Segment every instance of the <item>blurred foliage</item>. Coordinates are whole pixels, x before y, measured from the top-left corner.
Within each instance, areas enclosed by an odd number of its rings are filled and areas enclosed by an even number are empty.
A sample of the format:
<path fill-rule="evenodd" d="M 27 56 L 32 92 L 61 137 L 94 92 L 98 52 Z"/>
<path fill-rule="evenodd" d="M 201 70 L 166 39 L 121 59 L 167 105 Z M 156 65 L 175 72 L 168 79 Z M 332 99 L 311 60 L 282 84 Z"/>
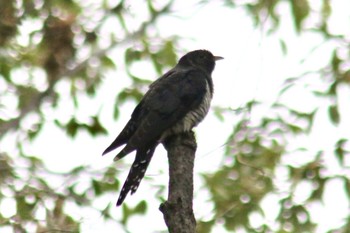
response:
<path fill-rule="evenodd" d="M 173 0 L 161 3 L 146 0 L 142 6 L 146 16 L 137 18 L 129 9 L 129 1 L 79 1 L 69 0 L 29 1 L 1 0 L 0 5 L 0 139 L 15 133 L 18 152 L 17 157 L 0 150 L 0 207 L 15 202 L 15 211 L 9 217 L 0 211 L 0 227 L 9 227 L 15 232 L 80 232 L 80 223 L 69 206 L 81 209 L 93 208 L 92 200 L 116 193 L 120 185 L 117 177 L 118 171 L 112 166 L 100 172 L 85 166 L 77 167 L 66 173 L 56 173 L 47 169 L 44 162 L 35 156 L 26 154 L 22 147 L 23 141 L 32 141 L 41 133 L 44 125 L 50 121 L 73 138 L 82 130 L 94 137 L 107 133 L 97 110 L 84 121 L 77 116 L 82 97 L 95 98 L 106 72 L 124 67 L 133 85 L 122 89 L 116 94 L 114 117 L 119 117 L 120 104 L 131 99 L 139 100 L 150 81 L 134 72 L 133 65 L 144 60 L 150 61 L 156 73 L 160 74 L 176 63 L 179 36 L 161 38 L 154 24 L 162 17 L 171 13 Z M 349 55 L 349 36 L 329 31 L 329 19 L 333 14 L 331 0 L 322 0 L 316 8 L 306 0 L 287 1 L 269 0 L 246 1 L 222 0 L 224 7 L 244 9 L 258 28 L 267 27 L 269 34 L 278 35 L 283 15 L 278 11 L 280 4 L 288 4 L 297 35 L 313 31 L 334 44 L 333 52 L 329 54 L 329 64 L 313 72 L 319 79 L 313 81 L 327 85 L 325 90 L 306 82 L 307 73 L 286 80 L 279 97 L 269 108 L 269 113 L 251 122 L 251 111 L 264 105 L 256 100 L 247 103 L 237 111 L 221 106 L 213 106 L 214 114 L 223 122 L 230 113 L 239 117 L 226 144 L 226 152 L 220 169 L 212 174 L 203 174 L 204 183 L 210 193 L 213 206 L 212 219 L 198 220 L 198 232 L 213 232 L 216 225 L 221 225 L 229 231 L 242 230 L 246 232 L 314 232 L 317 225 L 310 216 L 310 204 L 322 203 L 326 185 L 336 179 L 344 182 L 344 191 L 350 201 L 349 167 L 346 163 L 349 152 L 349 139 L 338 137 L 331 152 L 319 150 L 315 152 L 308 148 L 292 148 L 290 141 L 297 138 L 306 138 L 313 132 L 315 119 L 327 114 L 331 127 L 340 128 L 344 120 L 339 103 L 339 90 L 350 84 Z M 282 100 L 298 83 L 305 83 L 305 92 L 310 92 L 321 104 L 306 112 L 292 108 Z M 128 220 L 134 215 L 146 215 L 148 202 L 142 201 L 134 207 L 123 205 L 121 220 L 115 220 L 111 212 L 113 204 L 97 210 L 105 220 L 117 221 L 127 231 Z M 261 206 L 265 199 L 272 196 L 276 197 L 279 207 L 274 225 L 264 221 L 257 226 L 254 216 L 264 219 L 267 210 Z M 323 161 L 325 157 L 334 157 L 341 169 L 333 174 L 325 172 L 329 165 Z M 311 159 L 305 163 L 290 163 L 287 158 L 294 153 L 306 155 Z M 349 232 L 350 220 L 349 215 L 339 227 L 328 232 Z M 301 185 L 306 185 L 309 194 L 301 201 L 294 197 Z M 123 51 L 121 63 L 117 64 L 109 54 L 119 49 Z M 92 174 L 94 179 L 88 181 L 85 189 L 80 188 L 80 178 Z M 288 45 L 281 35 L 279 43 L 284 54 L 288 56 Z M 58 113 L 63 107 L 68 110 L 65 119 L 47 112 Z M 60 179 L 62 184 L 59 188 L 52 186 L 51 179 Z M 114 30 L 105 30 L 112 20 L 114 24 Z M 306 23 L 312 16 L 317 22 L 311 25 Z M 284 190 L 280 190 L 276 184 L 284 182 Z M 198 1 L 203 4 L 211 4 L 210 1 Z M 128 23 L 133 18 L 133 24 Z"/>
<path fill-rule="evenodd" d="M 344 184 L 344 190 L 350 202 L 349 187 L 349 165 L 345 158 L 349 155 L 349 146 L 347 138 L 329 138 L 335 141 L 333 153 L 321 150 L 315 153 L 307 147 L 291 148 L 290 141 L 296 138 L 307 138 L 314 130 L 314 122 L 323 115 L 328 114 L 330 122 L 337 129 L 349 119 L 342 119 L 339 103 L 340 89 L 350 85 L 350 70 L 348 65 L 350 60 L 349 37 L 345 34 L 332 34 L 329 29 L 329 18 L 332 14 L 332 5 L 330 0 L 321 1 L 318 9 L 312 8 L 307 0 L 290 1 L 264 0 L 252 3 L 239 3 L 239 1 L 224 1 L 231 7 L 242 7 L 249 11 L 257 27 L 268 27 L 268 33 L 273 33 L 278 36 L 278 32 L 282 16 L 277 9 L 279 4 L 289 2 L 296 32 L 300 34 L 314 32 L 324 37 L 327 42 L 333 41 L 336 45 L 333 49 L 333 53 L 328 54 L 330 63 L 316 71 L 318 79 L 311 84 L 306 80 L 309 71 L 295 78 L 287 79 L 280 91 L 279 99 L 272 104 L 268 114 L 259 118 L 252 123 L 250 119 L 251 110 L 264 104 L 253 101 L 246 104 L 245 108 L 248 109 L 248 114 L 244 114 L 233 129 L 227 141 L 226 154 L 220 170 L 212 174 L 203 174 L 203 178 L 210 191 L 215 215 L 211 221 L 199 221 L 198 232 L 213 232 L 213 228 L 218 224 L 222 224 L 230 232 L 245 229 L 245 232 L 315 232 L 318 225 L 311 217 L 312 204 L 322 205 L 326 186 L 336 180 L 342 180 Z M 289 106 L 281 100 L 291 90 L 299 85 L 305 85 L 305 93 L 311 92 L 320 104 L 306 113 Z M 261 223 L 257 228 L 255 220 L 264 217 L 269 210 L 261 208 L 261 203 L 272 196 L 279 199 L 279 209 L 274 224 Z M 308 157 L 309 162 L 303 163 L 294 163 L 283 160 L 293 154 L 301 154 Z M 225 109 L 221 107 L 214 107 L 214 114 L 224 121 L 228 113 L 233 113 L 232 109 Z M 338 161 L 340 168 L 337 172 L 331 173 L 326 171 L 332 170 L 325 160 L 329 161 L 332 156 Z M 349 232 L 350 220 L 345 218 L 342 226 L 327 232 Z M 308 193 L 301 202 L 296 198 L 299 187 L 304 187 L 304 192 Z M 317 15 L 318 22 L 310 27 L 305 24 L 306 20 Z M 288 46 L 281 37 L 280 41 L 283 54 L 288 55 Z M 283 182 L 284 190 L 279 190 L 279 182 Z M 239 108 L 235 115 L 243 115 Z M 327 88 L 320 88 L 319 83 L 323 83 Z"/>

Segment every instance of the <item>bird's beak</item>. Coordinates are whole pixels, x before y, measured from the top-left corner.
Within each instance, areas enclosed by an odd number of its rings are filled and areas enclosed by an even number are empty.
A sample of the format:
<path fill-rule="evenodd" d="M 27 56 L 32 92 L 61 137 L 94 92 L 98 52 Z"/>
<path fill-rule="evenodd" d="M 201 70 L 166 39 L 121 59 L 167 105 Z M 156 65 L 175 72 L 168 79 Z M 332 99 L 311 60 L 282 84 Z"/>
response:
<path fill-rule="evenodd" d="M 224 59 L 223 57 L 219 56 L 214 56 L 214 60 L 216 61 Z"/>

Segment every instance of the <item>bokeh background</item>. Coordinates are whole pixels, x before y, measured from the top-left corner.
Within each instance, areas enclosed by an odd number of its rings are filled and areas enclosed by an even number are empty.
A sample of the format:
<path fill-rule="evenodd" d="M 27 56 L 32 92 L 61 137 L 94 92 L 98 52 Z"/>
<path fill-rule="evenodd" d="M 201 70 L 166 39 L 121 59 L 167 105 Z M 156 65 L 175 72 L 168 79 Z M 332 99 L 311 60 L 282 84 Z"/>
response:
<path fill-rule="evenodd" d="M 166 152 L 161 145 L 157 150 L 144 179 L 136 194 L 128 197 L 122 207 L 115 208 L 117 197 L 133 160 L 133 154 L 115 164 L 112 154 L 101 158 L 101 153 L 121 130 L 150 83 L 177 63 L 177 59 L 190 50 L 206 49 L 226 59 L 219 61 L 213 74 L 215 93 L 210 112 L 202 124 L 195 130 L 198 143 L 195 168 L 194 208 L 199 233 L 220 232 L 256 233 L 269 232 L 286 233 L 291 232 L 350 233 L 350 160 L 349 156 L 350 116 L 349 106 L 350 62 L 350 2 L 345 0 L 195 0 L 188 1 L 92 0 L 0 0 L 0 232 L 167 232 L 159 206 L 167 197 L 168 170 Z"/>

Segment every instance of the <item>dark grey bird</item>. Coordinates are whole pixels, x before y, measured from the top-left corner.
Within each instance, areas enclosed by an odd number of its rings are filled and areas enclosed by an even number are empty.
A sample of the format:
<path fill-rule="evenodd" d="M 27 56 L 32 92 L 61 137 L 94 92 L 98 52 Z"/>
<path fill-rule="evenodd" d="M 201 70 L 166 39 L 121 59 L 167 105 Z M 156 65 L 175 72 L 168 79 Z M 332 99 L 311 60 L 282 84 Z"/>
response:
<path fill-rule="evenodd" d="M 129 191 L 131 190 L 131 194 L 135 193 L 144 175 L 156 148 L 164 139 L 171 135 L 189 131 L 203 120 L 209 110 L 210 104 L 213 94 L 213 83 L 211 75 L 214 69 L 216 61 L 224 58 L 214 55 L 210 52 L 206 50 L 195 50 L 181 57 L 177 65 L 154 82 L 150 86 L 148 91 L 134 110 L 129 121 L 121 132 L 108 148 L 103 153 L 103 155 L 125 144 L 125 147 L 115 156 L 114 160 L 116 161 L 136 150 L 136 156 L 120 194 L 119 198 L 117 202 L 117 206 L 121 205 Z"/>

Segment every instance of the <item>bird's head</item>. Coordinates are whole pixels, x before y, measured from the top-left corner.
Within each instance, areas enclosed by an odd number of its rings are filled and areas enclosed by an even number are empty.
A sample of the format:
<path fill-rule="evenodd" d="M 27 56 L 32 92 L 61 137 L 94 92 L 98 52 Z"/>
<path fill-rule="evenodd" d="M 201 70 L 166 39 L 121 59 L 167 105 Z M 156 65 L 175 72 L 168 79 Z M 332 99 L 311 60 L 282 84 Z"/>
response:
<path fill-rule="evenodd" d="M 223 59 L 223 57 L 218 56 L 214 56 L 210 51 L 204 50 L 195 50 L 188 53 L 182 57 L 180 58 L 179 63 L 180 66 L 194 66 L 202 69 L 206 71 L 210 74 L 211 74 L 214 69 L 215 65 L 215 61 Z"/>

